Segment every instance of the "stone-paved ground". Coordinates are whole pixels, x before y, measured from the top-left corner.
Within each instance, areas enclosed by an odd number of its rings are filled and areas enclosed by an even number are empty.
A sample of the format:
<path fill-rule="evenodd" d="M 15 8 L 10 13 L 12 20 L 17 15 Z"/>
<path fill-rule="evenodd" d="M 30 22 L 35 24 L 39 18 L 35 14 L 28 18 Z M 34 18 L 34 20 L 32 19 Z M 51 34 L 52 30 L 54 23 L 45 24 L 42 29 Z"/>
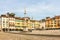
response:
<path fill-rule="evenodd" d="M 15 34 L 8 33 L 0 32 L 0 40 L 60 40 L 60 37 L 53 37 L 43 36 L 39 36 L 27 35 Z"/>
<path fill-rule="evenodd" d="M 39 31 L 35 30 L 33 31 L 31 31 L 33 32 L 29 34 L 44 34 L 55 35 L 60 35 L 60 30 L 37 30 Z"/>

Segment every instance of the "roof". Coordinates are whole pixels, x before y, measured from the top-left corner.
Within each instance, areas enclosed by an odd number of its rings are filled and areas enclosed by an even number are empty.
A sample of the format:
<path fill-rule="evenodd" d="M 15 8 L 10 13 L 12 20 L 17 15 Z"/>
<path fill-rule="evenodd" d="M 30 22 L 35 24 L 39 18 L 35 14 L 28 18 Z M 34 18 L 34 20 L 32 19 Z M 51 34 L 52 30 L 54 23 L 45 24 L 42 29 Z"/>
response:
<path fill-rule="evenodd" d="M 30 19 L 30 17 L 22 17 L 22 18 L 26 19 L 24 18 Z"/>

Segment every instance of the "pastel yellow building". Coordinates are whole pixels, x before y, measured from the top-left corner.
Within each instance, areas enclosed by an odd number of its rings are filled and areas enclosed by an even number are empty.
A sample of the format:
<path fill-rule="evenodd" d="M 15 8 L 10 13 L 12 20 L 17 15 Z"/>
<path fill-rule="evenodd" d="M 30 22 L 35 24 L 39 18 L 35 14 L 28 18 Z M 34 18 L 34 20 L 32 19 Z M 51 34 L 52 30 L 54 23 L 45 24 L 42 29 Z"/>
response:
<path fill-rule="evenodd" d="M 15 17 L 15 25 L 16 29 L 20 29 L 19 30 L 24 28 L 26 25 L 25 23 L 24 25 L 24 19 L 19 17 Z"/>
<path fill-rule="evenodd" d="M 27 29 L 25 28 L 30 29 L 32 28 L 32 25 L 29 17 L 23 17 L 24 18 L 15 17 L 15 25 L 16 29 Z M 26 20 L 24 19 L 26 18 Z"/>
<path fill-rule="evenodd" d="M 34 26 L 37 30 L 40 26 L 39 21 L 35 20 L 34 25 Z"/>
<path fill-rule="evenodd" d="M 32 29 L 36 29 L 40 28 L 40 22 L 36 20 L 31 20 L 31 25 L 32 23 L 31 27 L 32 25 Z"/>
<path fill-rule="evenodd" d="M 15 17 L 15 25 L 16 29 L 20 29 L 21 28 L 20 25 L 20 18 L 19 17 Z"/>
<path fill-rule="evenodd" d="M 28 17 L 23 17 L 24 21 L 23 19 L 24 23 L 23 21 L 24 26 L 22 27 L 29 29 L 31 29 L 31 25 L 30 18 Z"/>

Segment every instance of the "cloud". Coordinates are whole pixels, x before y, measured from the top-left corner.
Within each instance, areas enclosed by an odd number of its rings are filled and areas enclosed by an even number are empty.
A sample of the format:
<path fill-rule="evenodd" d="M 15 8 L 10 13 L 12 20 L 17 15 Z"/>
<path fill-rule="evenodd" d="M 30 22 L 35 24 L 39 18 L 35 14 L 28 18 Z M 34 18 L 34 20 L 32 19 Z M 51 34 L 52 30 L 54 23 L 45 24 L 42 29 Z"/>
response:
<path fill-rule="evenodd" d="M 51 0 L 47 1 L 44 1 L 40 3 L 41 2 L 37 2 L 37 4 L 32 4 L 28 7 L 27 8 L 27 13 L 31 13 L 31 16 L 32 14 L 35 18 L 33 19 L 41 19 L 46 17 L 49 16 L 51 17 L 56 15 L 60 15 L 60 4 L 59 6 L 60 2 L 59 4 L 60 1 L 59 0 L 51 1 L 53 0 L 49 1 Z"/>
<path fill-rule="evenodd" d="M 57 12 L 60 11 L 60 8 L 58 4 L 56 4 L 56 2 L 50 2 L 48 4 L 45 1 L 44 3 L 37 3 L 36 5 L 29 6 L 27 9 L 29 12 L 32 12 L 32 13 L 41 13 L 41 12 L 45 12 L 48 11 L 48 12 Z M 54 3 L 55 3 L 55 4 Z M 56 5 L 55 4 L 56 4 Z"/>
<path fill-rule="evenodd" d="M 60 15 L 60 0 L 23 0 L 25 1 L 21 0 L 2 0 L 4 1 L 1 0 L 0 3 L 0 13 L 10 12 L 14 12 L 17 16 L 21 16 L 21 17 L 25 15 L 23 15 L 24 13 L 24 6 L 26 6 L 27 14 L 27 16 L 31 17 L 32 15 L 34 18 L 35 19 L 40 19 L 38 20 L 45 18 L 47 16 L 51 16 L 51 17 L 55 15 Z"/>

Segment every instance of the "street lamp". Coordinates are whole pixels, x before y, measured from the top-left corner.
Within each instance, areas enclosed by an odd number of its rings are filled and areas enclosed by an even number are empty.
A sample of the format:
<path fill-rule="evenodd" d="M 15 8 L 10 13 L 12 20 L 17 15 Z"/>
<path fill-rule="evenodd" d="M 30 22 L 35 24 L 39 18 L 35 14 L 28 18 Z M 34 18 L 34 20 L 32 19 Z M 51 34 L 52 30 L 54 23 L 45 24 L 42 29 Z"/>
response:
<path fill-rule="evenodd" d="M 25 26 L 26 22 L 26 17 L 25 19 L 26 15 L 26 8 L 24 8 L 24 29 L 22 30 L 26 31 L 26 24 Z"/>

